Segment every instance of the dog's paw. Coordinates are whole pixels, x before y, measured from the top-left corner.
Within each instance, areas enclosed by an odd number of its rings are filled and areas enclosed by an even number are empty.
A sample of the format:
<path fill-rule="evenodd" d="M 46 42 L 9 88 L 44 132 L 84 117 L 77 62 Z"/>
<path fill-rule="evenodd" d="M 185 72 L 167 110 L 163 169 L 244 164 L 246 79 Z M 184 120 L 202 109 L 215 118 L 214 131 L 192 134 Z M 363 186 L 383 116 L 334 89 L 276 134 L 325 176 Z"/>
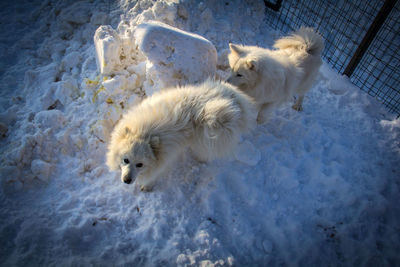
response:
<path fill-rule="evenodd" d="M 297 111 L 302 111 L 303 109 L 302 105 L 301 104 L 297 104 L 297 103 L 293 105 L 292 108 Z"/>
<path fill-rule="evenodd" d="M 208 161 L 207 157 L 206 157 L 203 155 L 199 153 L 192 150 L 191 153 L 192 151 L 192 155 L 193 159 L 200 163 L 202 163 L 202 164 L 207 162 Z"/>
<path fill-rule="evenodd" d="M 263 117 L 264 116 L 258 116 L 257 119 L 258 120 L 256 120 L 258 125 L 262 125 L 266 123 L 268 119 Z"/>
<path fill-rule="evenodd" d="M 143 192 L 151 192 L 153 188 L 153 186 L 140 185 L 140 190 Z"/>

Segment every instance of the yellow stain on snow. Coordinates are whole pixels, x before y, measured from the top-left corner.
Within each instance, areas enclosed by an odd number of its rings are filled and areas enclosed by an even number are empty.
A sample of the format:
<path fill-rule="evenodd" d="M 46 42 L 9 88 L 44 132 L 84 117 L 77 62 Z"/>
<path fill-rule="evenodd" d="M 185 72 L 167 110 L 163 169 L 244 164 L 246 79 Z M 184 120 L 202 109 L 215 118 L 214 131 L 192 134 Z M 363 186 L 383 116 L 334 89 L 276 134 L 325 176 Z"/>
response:
<path fill-rule="evenodd" d="M 87 79 L 86 80 L 85 82 L 87 86 L 97 86 L 99 83 L 99 81 Z"/>
<path fill-rule="evenodd" d="M 100 80 L 101 76 L 99 75 L 93 80 L 87 78 L 85 81 L 86 85 L 90 87 L 98 86 L 100 84 Z"/>
<path fill-rule="evenodd" d="M 92 98 L 92 102 L 95 103 L 98 97 L 99 93 L 105 90 L 106 89 L 102 83 L 103 82 L 108 80 L 109 78 L 110 77 L 98 75 L 94 80 L 88 79 L 85 80 L 86 85 L 93 88 L 96 87 L 98 87 L 96 91 L 94 93 Z M 112 104 L 113 102 L 111 98 L 109 98 L 105 101 L 109 104 Z"/>
<path fill-rule="evenodd" d="M 101 85 L 98 90 L 94 93 L 92 100 L 93 103 L 95 103 L 97 99 L 99 93 L 105 90 L 105 87 L 102 85 Z"/>

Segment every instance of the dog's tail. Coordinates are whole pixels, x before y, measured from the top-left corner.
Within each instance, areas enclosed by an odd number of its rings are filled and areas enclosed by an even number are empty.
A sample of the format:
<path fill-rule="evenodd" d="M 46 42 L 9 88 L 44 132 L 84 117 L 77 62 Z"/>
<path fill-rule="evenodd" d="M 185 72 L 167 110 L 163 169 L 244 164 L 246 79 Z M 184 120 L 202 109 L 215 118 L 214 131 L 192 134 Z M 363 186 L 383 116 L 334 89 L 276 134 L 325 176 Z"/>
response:
<path fill-rule="evenodd" d="M 321 35 L 315 32 L 313 28 L 305 27 L 301 27 L 299 30 L 288 36 L 277 40 L 274 45 L 275 48 L 281 49 L 285 49 L 290 48 L 305 51 L 310 55 L 319 56 L 324 48 L 324 41 Z"/>

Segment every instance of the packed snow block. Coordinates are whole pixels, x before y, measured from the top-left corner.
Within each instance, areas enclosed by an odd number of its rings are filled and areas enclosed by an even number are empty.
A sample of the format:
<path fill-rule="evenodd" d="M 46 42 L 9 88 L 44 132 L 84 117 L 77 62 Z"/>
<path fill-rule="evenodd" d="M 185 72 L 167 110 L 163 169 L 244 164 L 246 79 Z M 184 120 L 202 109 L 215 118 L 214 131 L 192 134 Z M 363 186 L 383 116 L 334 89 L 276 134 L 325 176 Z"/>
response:
<path fill-rule="evenodd" d="M 121 68 L 120 58 L 121 52 L 121 42 L 120 38 L 118 34 L 110 25 L 103 26 L 105 25 L 99 27 L 96 31 L 94 36 L 94 40 L 96 51 L 96 59 L 98 68 L 101 74 L 108 75 Z"/>
<path fill-rule="evenodd" d="M 216 71 L 217 57 L 217 51 L 213 44 L 208 40 L 198 35 L 180 30 L 160 22 L 150 21 L 136 26 L 134 33 L 134 37 L 139 50 L 147 57 L 148 63 L 146 67 L 147 74 L 147 78 L 159 84 L 163 87 L 167 87 L 201 82 L 210 77 L 214 77 Z"/>

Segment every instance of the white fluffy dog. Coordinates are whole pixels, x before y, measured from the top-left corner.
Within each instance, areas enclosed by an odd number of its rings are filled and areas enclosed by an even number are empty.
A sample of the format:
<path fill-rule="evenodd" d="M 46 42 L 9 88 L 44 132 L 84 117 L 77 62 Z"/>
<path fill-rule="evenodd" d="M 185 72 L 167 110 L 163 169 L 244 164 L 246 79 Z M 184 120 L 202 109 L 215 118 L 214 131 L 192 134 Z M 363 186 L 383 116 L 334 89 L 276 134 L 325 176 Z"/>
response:
<path fill-rule="evenodd" d="M 232 152 L 241 134 L 250 130 L 255 123 L 255 105 L 252 99 L 232 85 L 222 82 L 208 80 L 202 84 L 189 86 L 161 91 L 146 99 L 128 111 L 117 124 L 112 133 L 107 155 L 107 164 L 111 170 L 121 170 L 121 180 L 128 184 L 136 180 L 142 191 L 150 191 L 158 175 L 166 171 L 168 166 L 172 164 L 179 154 L 189 147 L 198 159 L 204 161 L 225 156 Z"/>
<path fill-rule="evenodd" d="M 324 47 L 324 42 L 322 37 L 311 28 L 302 27 L 296 32 L 275 42 L 274 46 L 277 50 L 271 50 L 253 46 L 242 46 L 230 44 L 230 48 L 231 52 L 228 57 L 231 70 L 231 75 L 227 81 L 232 84 L 237 86 L 257 101 L 259 112 L 257 119 L 258 123 L 263 123 L 267 120 L 272 109 L 278 105 L 289 100 L 294 94 L 298 94 L 297 102 L 293 106 L 294 110 L 302 111 L 302 104 L 305 93 L 309 90 L 318 72 L 319 68 L 322 63 L 321 57 L 321 53 Z"/>

